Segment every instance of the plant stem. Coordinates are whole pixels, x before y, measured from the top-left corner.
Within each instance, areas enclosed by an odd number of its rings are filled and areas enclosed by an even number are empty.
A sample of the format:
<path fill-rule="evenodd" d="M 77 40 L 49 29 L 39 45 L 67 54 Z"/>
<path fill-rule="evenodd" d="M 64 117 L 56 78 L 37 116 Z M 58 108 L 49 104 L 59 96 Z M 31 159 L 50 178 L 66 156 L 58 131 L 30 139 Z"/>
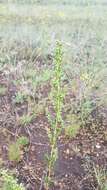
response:
<path fill-rule="evenodd" d="M 56 161 L 58 156 L 57 155 L 57 144 L 58 138 L 61 132 L 61 126 L 59 129 L 59 124 L 60 126 L 62 122 L 61 112 L 63 99 L 62 91 L 61 86 L 62 68 L 62 46 L 60 42 L 57 42 L 55 53 L 54 64 L 55 62 L 55 74 L 54 79 L 52 85 L 52 90 L 53 104 L 56 116 L 55 115 L 54 123 L 52 120 L 51 125 L 50 134 L 49 134 L 51 146 L 51 151 L 49 156 L 48 157 L 48 165 L 47 172 L 48 170 L 47 178 L 46 189 L 48 190 L 49 188 L 50 182 L 54 167 Z"/>

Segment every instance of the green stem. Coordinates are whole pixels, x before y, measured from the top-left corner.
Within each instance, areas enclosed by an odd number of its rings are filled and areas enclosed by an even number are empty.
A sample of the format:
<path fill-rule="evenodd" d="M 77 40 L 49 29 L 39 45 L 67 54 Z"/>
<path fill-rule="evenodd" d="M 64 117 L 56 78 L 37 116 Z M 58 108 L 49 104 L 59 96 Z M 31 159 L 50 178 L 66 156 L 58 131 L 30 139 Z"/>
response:
<path fill-rule="evenodd" d="M 49 157 L 48 170 L 48 176 L 47 176 L 49 180 L 50 181 L 53 170 L 54 165 L 56 161 L 57 157 L 55 157 L 56 155 L 57 147 L 57 143 L 59 134 L 58 127 L 60 126 L 58 126 L 61 122 L 62 121 L 61 116 L 61 107 L 62 103 L 61 90 L 61 75 L 62 71 L 61 68 L 62 70 L 61 64 L 62 66 L 62 48 L 60 43 L 58 41 L 57 44 L 55 55 L 55 77 L 53 87 L 54 92 L 53 93 L 53 98 L 55 107 L 55 111 L 56 115 L 55 121 L 52 129 L 54 129 L 50 132 L 52 132 L 51 143 L 52 143 L 51 146 L 51 152 Z M 49 189 L 49 184 L 45 184 L 47 185 L 47 190 Z"/>

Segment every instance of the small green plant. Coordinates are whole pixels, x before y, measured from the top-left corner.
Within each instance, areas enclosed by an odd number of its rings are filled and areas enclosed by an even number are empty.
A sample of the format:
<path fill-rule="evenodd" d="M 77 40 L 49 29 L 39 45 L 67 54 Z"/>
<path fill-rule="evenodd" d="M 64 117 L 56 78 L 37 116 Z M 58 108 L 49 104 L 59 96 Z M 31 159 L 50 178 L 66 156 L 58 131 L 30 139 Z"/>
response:
<path fill-rule="evenodd" d="M 0 95 L 5 95 L 6 91 L 7 90 L 5 86 L 1 85 L 0 86 Z"/>
<path fill-rule="evenodd" d="M 67 120 L 68 120 L 70 124 L 69 125 L 65 127 L 65 134 L 66 136 L 71 138 L 76 136 L 77 135 L 79 130 L 81 126 L 81 122 L 79 120 L 78 116 L 75 114 L 71 114 L 73 115 L 69 115 L 67 116 Z"/>
<path fill-rule="evenodd" d="M 67 126 L 65 130 L 65 135 L 68 137 L 72 138 L 76 136 L 77 135 L 80 128 L 80 125 L 76 124 L 75 125 Z"/>
<path fill-rule="evenodd" d="M 25 94 L 21 93 L 23 92 L 18 92 L 16 95 L 15 99 L 15 103 L 23 103 L 26 98 Z"/>
<path fill-rule="evenodd" d="M 98 184 L 98 188 L 102 190 L 107 190 L 107 173 L 105 169 L 101 169 L 100 167 L 94 167 L 94 173 L 96 180 Z"/>
<path fill-rule="evenodd" d="M 23 136 L 22 136 L 18 138 L 17 141 L 18 144 L 23 147 L 24 146 L 28 145 L 29 143 L 29 139 L 27 137 Z"/>
<path fill-rule="evenodd" d="M 87 122 L 86 121 L 92 112 L 94 108 L 95 110 L 95 106 L 93 106 L 93 104 L 92 99 L 91 101 L 88 97 L 87 99 L 84 99 L 83 102 L 81 100 L 80 109 L 80 117 L 81 121 L 83 124 Z"/>
<path fill-rule="evenodd" d="M 29 141 L 27 137 L 23 136 L 22 136 L 20 137 L 19 137 L 15 143 L 10 144 L 8 152 L 9 160 L 12 161 L 20 162 L 22 158 L 23 154 L 23 147 L 29 144 Z"/>
<path fill-rule="evenodd" d="M 59 42 L 57 42 L 57 44 L 55 52 L 54 62 L 55 66 L 54 75 L 54 79 L 52 85 L 52 97 L 53 101 L 52 102 L 54 107 L 55 113 L 55 117 L 53 120 L 51 117 L 49 113 L 48 112 L 48 117 L 50 124 L 50 128 L 47 129 L 47 131 L 50 143 L 51 149 L 50 155 L 48 155 L 46 156 L 47 162 L 47 176 L 45 178 L 45 186 L 47 190 L 48 190 L 51 183 L 51 179 L 53 172 L 55 163 L 58 157 L 58 154 L 57 141 L 62 129 L 62 118 L 61 113 L 63 102 L 63 94 L 61 85 L 62 69 L 62 44 Z"/>
<path fill-rule="evenodd" d="M 8 153 L 9 159 L 10 161 L 14 161 L 19 162 L 21 159 L 21 151 L 19 145 L 17 143 L 13 143 L 9 145 Z"/>
<path fill-rule="evenodd" d="M 25 125 L 24 126 L 29 124 L 32 120 L 34 116 L 32 115 L 26 114 L 22 116 L 19 118 L 19 122 L 21 125 Z"/>
<path fill-rule="evenodd" d="M 22 184 L 18 184 L 18 180 L 17 179 L 12 176 L 14 175 L 12 175 L 6 170 L 1 170 L 0 175 L 1 175 L 2 189 L 3 190 L 25 190 L 24 186 Z"/>

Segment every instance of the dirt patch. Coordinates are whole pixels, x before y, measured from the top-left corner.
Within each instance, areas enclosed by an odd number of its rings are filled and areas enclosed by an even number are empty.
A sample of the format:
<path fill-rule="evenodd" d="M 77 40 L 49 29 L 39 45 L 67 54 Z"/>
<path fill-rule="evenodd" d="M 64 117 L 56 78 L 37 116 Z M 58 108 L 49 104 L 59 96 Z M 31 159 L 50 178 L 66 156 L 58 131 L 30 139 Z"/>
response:
<path fill-rule="evenodd" d="M 47 134 L 46 127 L 49 127 L 49 124 L 45 114 L 40 114 L 29 124 L 25 127 L 21 126 L 17 123 L 17 115 L 19 116 L 26 112 L 27 108 L 27 103 L 13 105 L 12 98 L 15 94 L 17 90 L 15 86 L 11 82 L 6 79 L 5 75 L 1 71 L 0 76 L 0 84 L 5 85 L 8 90 L 4 96 L 0 96 L 0 163 L 2 167 L 10 169 L 14 171 L 20 182 L 24 183 L 27 190 L 35 190 L 44 189 L 42 184 L 43 182 L 43 175 L 46 170 L 45 154 L 49 152 L 50 148 Z M 52 190 L 94 190 L 95 187 L 99 187 L 93 175 L 90 176 L 90 170 L 88 166 L 93 162 L 95 166 L 107 167 L 107 148 L 106 150 L 107 142 L 107 137 L 105 140 L 106 123 L 102 125 L 99 122 L 98 128 L 90 130 L 89 128 L 81 129 L 79 133 L 75 138 L 71 139 L 66 138 L 62 135 L 59 140 L 58 144 L 59 154 L 59 158 L 56 163 L 55 168 L 54 185 L 49 189 Z M 24 153 L 22 160 L 18 163 L 9 161 L 8 152 L 8 145 L 16 140 L 17 137 L 22 135 L 27 136 L 30 142 Z M 48 93 L 47 89 L 45 95 Z M 43 93 L 42 89 L 41 91 L 42 95 Z"/>

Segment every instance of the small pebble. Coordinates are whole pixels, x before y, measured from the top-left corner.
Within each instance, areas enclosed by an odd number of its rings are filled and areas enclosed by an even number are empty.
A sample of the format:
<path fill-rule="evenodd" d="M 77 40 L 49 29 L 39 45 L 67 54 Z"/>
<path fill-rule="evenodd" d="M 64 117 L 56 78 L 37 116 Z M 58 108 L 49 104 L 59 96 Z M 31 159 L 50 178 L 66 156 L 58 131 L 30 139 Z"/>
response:
<path fill-rule="evenodd" d="M 97 149 L 100 149 L 101 147 L 98 143 L 96 146 Z"/>
<path fill-rule="evenodd" d="M 68 155 L 70 154 L 70 150 L 68 148 L 66 151 L 67 156 Z"/>

